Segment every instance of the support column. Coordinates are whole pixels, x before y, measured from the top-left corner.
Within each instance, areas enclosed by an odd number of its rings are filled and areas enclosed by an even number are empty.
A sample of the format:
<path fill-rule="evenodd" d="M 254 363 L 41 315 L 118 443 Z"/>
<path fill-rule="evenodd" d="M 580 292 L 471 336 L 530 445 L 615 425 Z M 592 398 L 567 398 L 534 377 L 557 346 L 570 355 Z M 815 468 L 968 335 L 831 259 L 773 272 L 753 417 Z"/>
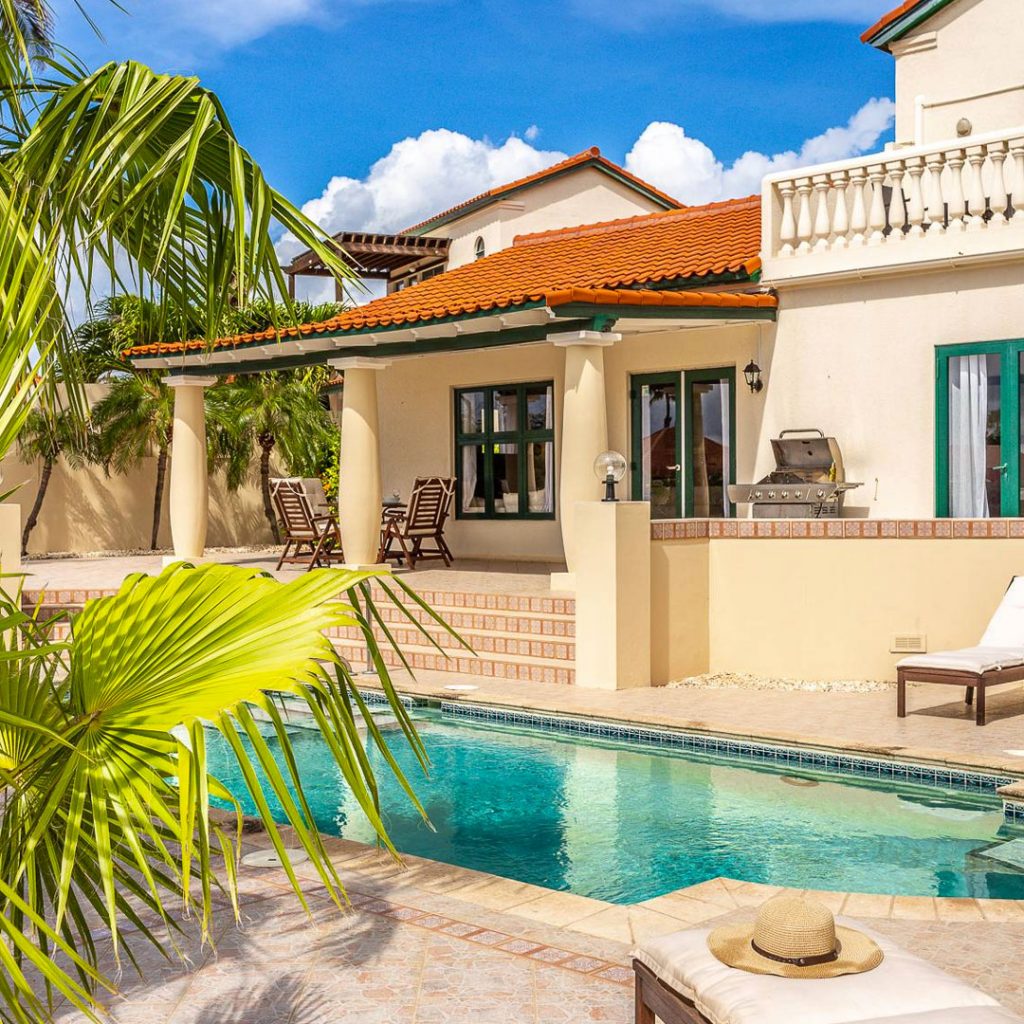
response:
<path fill-rule="evenodd" d="M 174 390 L 174 416 L 171 446 L 169 497 L 170 525 L 174 554 L 164 559 L 165 564 L 178 561 L 199 562 L 204 554 L 208 519 L 208 481 L 204 389 L 215 383 L 216 377 L 174 376 L 165 378 L 163 382 Z"/>
<path fill-rule="evenodd" d="M 341 422 L 341 441 L 339 475 L 339 520 L 346 563 L 353 566 L 377 565 L 379 551 L 382 492 L 380 461 L 377 386 L 377 373 L 389 365 L 389 361 L 359 357 L 352 357 L 328 361 L 330 365 L 344 374 Z"/>
<path fill-rule="evenodd" d="M 594 475 L 593 466 L 596 456 L 609 449 L 603 349 L 621 339 L 621 334 L 592 331 L 577 331 L 548 337 L 555 346 L 565 348 L 565 361 L 559 488 L 559 510 L 561 530 L 568 573 L 552 575 L 552 589 L 574 589 L 577 560 L 575 509 L 578 502 L 595 499 L 601 486 Z"/>

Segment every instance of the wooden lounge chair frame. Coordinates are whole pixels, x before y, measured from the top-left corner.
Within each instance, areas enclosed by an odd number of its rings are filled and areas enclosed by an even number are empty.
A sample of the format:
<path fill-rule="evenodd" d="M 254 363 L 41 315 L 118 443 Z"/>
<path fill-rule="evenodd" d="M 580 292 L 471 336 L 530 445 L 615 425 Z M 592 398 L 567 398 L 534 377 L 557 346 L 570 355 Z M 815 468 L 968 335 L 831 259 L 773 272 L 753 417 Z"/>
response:
<path fill-rule="evenodd" d="M 454 557 L 444 538 L 444 529 L 455 493 L 456 481 L 452 478 L 430 477 L 416 479 L 408 506 L 405 510 L 388 509 L 383 512 L 380 562 L 394 556 L 391 550 L 396 542 L 401 549 L 401 556 L 412 570 L 418 561 L 441 559 L 450 567 Z M 425 548 L 424 543 L 433 541 L 433 547 Z"/>
<path fill-rule="evenodd" d="M 304 564 L 308 570 L 344 561 L 340 531 L 336 516 L 332 513 L 316 514 L 300 481 L 283 479 L 276 481 L 272 495 L 284 532 L 285 544 L 276 567 L 279 571 L 284 564 Z"/>
<path fill-rule="evenodd" d="M 965 705 L 975 704 L 975 721 L 977 726 L 986 725 L 986 687 L 1024 680 L 1024 664 L 1005 668 L 995 669 L 979 674 L 964 670 L 907 667 L 897 669 L 897 715 L 901 718 L 906 717 L 906 685 L 908 681 L 943 684 L 965 687 Z M 975 689 L 978 694 L 974 701 Z"/>
<path fill-rule="evenodd" d="M 664 1024 L 710 1024 L 707 1018 L 697 1010 L 696 1006 L 675 990 L 663 982 L 643 963 L 635 959 L 632 964 L 635 975 L 635 1024 L 655 1024 L 656 1015 Z"/>

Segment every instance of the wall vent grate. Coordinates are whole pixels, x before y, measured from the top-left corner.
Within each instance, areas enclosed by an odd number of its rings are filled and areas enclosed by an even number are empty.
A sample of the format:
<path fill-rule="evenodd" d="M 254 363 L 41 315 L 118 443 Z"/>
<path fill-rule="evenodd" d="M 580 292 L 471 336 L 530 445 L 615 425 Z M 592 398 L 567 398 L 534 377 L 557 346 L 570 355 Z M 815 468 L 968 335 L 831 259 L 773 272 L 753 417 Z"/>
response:
<path fill-rule="evenodd" d="M 908 654 L 925 653 L 927 649 L 927 639 L 925 634 L 913 633 L 898 633 L 891 636 L 890 653 Z"/>

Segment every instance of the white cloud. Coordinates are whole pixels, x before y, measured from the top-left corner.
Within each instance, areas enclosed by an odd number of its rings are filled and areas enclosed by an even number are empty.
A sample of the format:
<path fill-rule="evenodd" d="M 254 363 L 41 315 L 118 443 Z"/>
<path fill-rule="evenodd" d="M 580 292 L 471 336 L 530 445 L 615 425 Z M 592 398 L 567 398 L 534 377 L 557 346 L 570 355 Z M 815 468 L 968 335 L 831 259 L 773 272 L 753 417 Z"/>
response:
<path fill-rule="evenodd" d="M 700 140 L 686 135 L 682 126 L 669 122 L 653 122 L 645 128 L 627 155 L 625 165 L 628 170 L 684 202 L 696 204 L 758 192 L 762 178 L 769 173 L 848 158 L 876 148 L 893 123 L 895 108 L 890 99 L 878 98 L 867 101 L 843 126 L 834 127 L 805 141 L 799 149 L 768 155 L 754 151 L 747 151 L 728 167 Z"/>
<path fill-rule="evenodd" d="M 374 164 L 365 179 L 337 176 L 330 179 L 321 195 L 305 203 L 302 211 L 332 234 L 341 230 L 396 231 L 493 187 L 533 173 L 566 158 L 566 153 L 538 149 L 515 135 L 498 144 L 446 129 L 432 129 L 394 144 L 388 154 Z M 302 248 L 287 234 L 277 247 L 283 259 L 288 259 Z"/>
<path fill-rule="evenodd" d="M 539 137 L 541 130 L 537 124 L 531 124 L 524 133 L 525 139 L 530 142 L 534 142 Z"/>
<path fill-rule="evenodd" d="M 571 0 L 572 7 L 581 15 L 639 31 L 650 25 L 652 19 L 690 18 L 699 11 L 757 23 L 780 23 L 813 21 L 868 24 L 876 20 L 885 6 L 878 0 L 635 0 L 626 6 L 619 0 Z"/>

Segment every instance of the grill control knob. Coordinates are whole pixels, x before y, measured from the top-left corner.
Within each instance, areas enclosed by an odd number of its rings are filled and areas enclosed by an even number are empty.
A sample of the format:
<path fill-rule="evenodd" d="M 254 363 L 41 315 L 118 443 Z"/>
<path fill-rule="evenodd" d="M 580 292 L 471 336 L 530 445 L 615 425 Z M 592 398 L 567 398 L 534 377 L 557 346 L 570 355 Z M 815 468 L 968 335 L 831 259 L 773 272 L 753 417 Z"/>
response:
<path fill-rule="evenodd" d="M 768 497 L 769 499 L 773 499 L 776 497 L 776 493 L 773 491 L 769 491 L 768 493 Z"/>
<path fill-rule="evenodd" d="M 825 493 L 823 489 L 819 489 L 817 492 L 817 497 L 819 498 L 823 498 L 825 497 Z"/>
<path fill-rule="evenodd" d="M 762 497 L 762 492 L 758 490 L 759 491 L 756 491 L 754 495 L 757 500 L 760 500 Z"/>
<path fill-rule="evenodd" d="M 789 495 L 788 491 L 782 491 L 781 494 L 781 498 L 783 499 L 787 499 Z"/>

